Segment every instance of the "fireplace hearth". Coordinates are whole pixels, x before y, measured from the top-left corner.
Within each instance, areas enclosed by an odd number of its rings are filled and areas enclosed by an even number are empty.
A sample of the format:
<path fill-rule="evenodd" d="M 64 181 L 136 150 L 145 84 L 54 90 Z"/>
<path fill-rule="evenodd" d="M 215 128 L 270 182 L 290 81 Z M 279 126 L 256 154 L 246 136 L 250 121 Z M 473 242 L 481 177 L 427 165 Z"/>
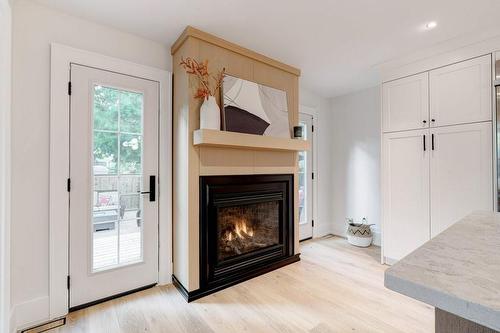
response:
<path fill-rule="evenodd" d="M 190 301 L 299 260 L 299 255 L 294 255 L 293 184 L 293 175 L 247 175 L 225 176 L 200 176 L 200 289 L 192 292 L 184 292 L 184 296 Z"/>

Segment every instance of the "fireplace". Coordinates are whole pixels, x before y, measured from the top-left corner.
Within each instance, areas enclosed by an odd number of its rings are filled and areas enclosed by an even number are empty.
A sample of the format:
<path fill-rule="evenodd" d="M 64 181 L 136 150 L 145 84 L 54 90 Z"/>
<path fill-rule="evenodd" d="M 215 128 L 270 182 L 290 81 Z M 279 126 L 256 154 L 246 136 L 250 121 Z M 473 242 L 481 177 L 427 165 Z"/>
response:
<path fill-rule="evenodd" d="M 217 224 L 217 240 L 218 244 L 217 255 L 217 259 L 219 262 L 255 251 L 273 246 L 279 245 L 280 241 L 280 212 L 279 196 L 269 196 L 264 198 L 269 201 L 254 203 L 242 203 L 236 206 L 222 207 L 217 207 L 217 212 L 216 216 Z"/>
<path fill-rule="evenodd" d="M 299 260 L 299 256 L 294 254 L 293 175 L 247 175 L 225 176 L 200 176 L 200 289 L 187 295 L 189 301 L 198 298 L 285 265 Z"/>

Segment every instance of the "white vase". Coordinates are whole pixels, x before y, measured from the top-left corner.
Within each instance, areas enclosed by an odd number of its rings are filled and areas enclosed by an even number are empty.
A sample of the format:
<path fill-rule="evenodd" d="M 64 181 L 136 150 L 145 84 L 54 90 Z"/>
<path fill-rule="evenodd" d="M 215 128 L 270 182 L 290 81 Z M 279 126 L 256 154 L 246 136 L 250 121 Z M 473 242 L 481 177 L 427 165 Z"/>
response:
<path fill-rule="evenodd" d="M 214 96 L 209 96 L 206 100 L 205 98 L 200 110 L 200 129 L 209 129 L 220 130 L 220 110 L 217 104 Z"/>

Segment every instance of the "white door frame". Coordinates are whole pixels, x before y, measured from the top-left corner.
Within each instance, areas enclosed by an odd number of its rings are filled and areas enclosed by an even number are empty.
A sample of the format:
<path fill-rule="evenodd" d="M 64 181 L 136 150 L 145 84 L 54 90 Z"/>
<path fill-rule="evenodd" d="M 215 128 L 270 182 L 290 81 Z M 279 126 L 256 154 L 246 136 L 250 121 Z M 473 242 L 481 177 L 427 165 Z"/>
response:
<path fill-rule="evenodd" d="M 10 292 L 10 182 L 10 139 L 11 127 L 10 123 L 11 111 L 11 28 L 12 25 L 10 1 L 2 0 L 0 2 L 0 107 L 0 184 L 3 184 L 0 188 L 0 332 L 9 332 L 11 323 Z"/>
<path fill-rule="evenodd" d="M 320 234 L 318 231 L 319 229 L 315 227 L 318 221 L 317 218 L 317 197 L 318 199 L 317 191 L 318 187 L 317 185 L 317 181 L 319 178 L 317 167 L 318 154 L 317 153 L 318 149 L 318 145 L 317 134 L 318 129 L 317 125 L 318 121 L 318 113 L 316 108 L 303 105 L 299 105 L 299 113 L 306 114 L 312 116 L 312 127 L 313 125 L 312 138 L 313 142 L 312 147 L 313 158 L 312 163 L 312 171 L 314 175 L 314 179 L 312 181 L 312 193 L 313 197 L 312 214 L 312 220 L 314 221 L 314 225 L 312 229 L 312 238 L 318 237 Z"/>
<path fill-rule="evenodd" d="M 128 75 L 159 82 L 160 86 L 160 105 L 159 186 L 158 193 L 159 215 L 159 263 L 158 284 L 171 284 L 172 266 L 172 206 L 172 135 L 171 90 L 172 76 L 170 72 L 138 64 L 123 60 L 65 46 L 60 44 L 51 43 L 51 81 L 50 104 L 50 148 L 49 235 L 49 291 L 50 305 L 49 312 L 50 320 L 67 315 L 69 306 L 68 301 L 67 277 L 69 270 L 69 194 L 67 190 L 67 180 L 69 176 L 69 142 L 70 138 L 69 127 L 69 111 L 70 101 L 68 93 L 68 84 L 70 80 L 70 64 L 78 64 Z"/>

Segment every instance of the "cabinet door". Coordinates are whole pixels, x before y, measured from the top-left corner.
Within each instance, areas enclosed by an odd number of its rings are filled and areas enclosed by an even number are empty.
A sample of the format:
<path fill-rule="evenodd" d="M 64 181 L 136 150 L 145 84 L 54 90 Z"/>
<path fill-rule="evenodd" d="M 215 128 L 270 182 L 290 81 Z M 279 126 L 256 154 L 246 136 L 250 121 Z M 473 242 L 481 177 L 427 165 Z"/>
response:
<path fill-rule="evenodd" d="M 405 256 L 430 239 L 429 206 L 429 163 L 430 149 L 429 130 L 416 130 L 394 133 L 384 134 L 382 152 L 382 194 L 383 216 L 383 235 L 384 257 L 393 260 L 398 260 Z M 426 146 L 424 151 L 424 137 Z"/>
<path fill-rule="evenodd" d="M 492 187 L 493 183 L 492 164 L 492 126 L 490 122 L 453 126 L 431 129 L 431 237 L 435 236 L 474 210 L 493 210 L 493 194 Z M 432 135 L 434 139 L 434 146 L 432 150 Z"/>
<path fill-rule="evenodd" d="M 489 55 L 484 56 L 437 69 L 430 72 L 430 110 L 431 126 L 440 126 L 485 121 L 492 119 L 491 97 L 492 85 L 491 58 Z"/>
<path fill-rule="evenodd" d="M 428 72 L 384 83 L 382 87 L 383 93 L 382 97 L 383 101 L 383 131 L 388 132 L 427 128 L 429 125 L 429 115 L 428 108 L 429 104 L 428 97 Z"/>

